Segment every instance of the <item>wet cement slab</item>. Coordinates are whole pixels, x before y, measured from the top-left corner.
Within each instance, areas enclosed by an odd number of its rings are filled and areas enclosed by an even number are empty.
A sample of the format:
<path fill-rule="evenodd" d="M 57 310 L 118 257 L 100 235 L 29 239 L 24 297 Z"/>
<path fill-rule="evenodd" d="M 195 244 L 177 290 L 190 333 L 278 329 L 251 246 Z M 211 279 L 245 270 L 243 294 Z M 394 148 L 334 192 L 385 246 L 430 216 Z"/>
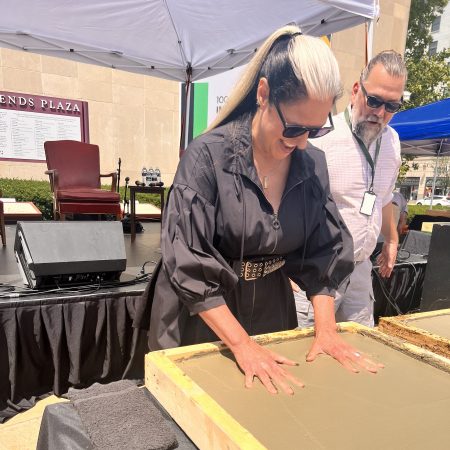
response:
<path fill-rule="evenodd" d="M 413 318 L 405 321 L 405 324 L 411 326 L 416 327 L 431 333 L 442 337 L 450 340 L 450 314 L 443 314 L 432 317 L 416 318 L 418 319 Z M 449 414 L 450 417 L 450 411 Z"/>
<path fill-rule="evenodd" d="M 344 339 L 362 351 L 384 363 L 386 367 L 377 374 L 364 373 L 352 374 L 328 356 L 322 356 L 312 363 L 305 363 L 305 357 L 312 343 L 312 337 L 268 345 L 271 349 L 299 362 L 299 366 L 288 369 L 306 384 L 305 389 L 297 388 L 294 397 L 283 394 L 271 395 L 257 382 L 252 389 L 245 389 L 243 375 L 238 371 L 233 360 L 220 354 L 211 354 L 177 362 L 178 366 L 245 428 L 249 431 L 268 449 L 407 449 L 447 449 L 450 441 L 450 374 L 416 359 L 371 338 L 358 334 L 344 333 Z"/>

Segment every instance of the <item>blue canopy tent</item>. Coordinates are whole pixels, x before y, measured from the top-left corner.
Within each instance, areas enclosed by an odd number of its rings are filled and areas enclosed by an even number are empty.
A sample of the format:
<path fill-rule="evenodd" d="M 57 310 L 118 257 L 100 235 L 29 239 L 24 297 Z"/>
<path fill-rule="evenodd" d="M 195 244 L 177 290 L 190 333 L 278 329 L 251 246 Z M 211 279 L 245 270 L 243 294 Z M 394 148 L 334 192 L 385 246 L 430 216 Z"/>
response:
<path fill-rule="evenodd" d="M 433 156 L 450 155 L 450 97 L 443 100 L 419 107 L 397 113 L 393 118 L 389 124 L 398 132 L 401 142 L 402 148 L 402 154 L 417 156 Z"/>
<path fill-rule="evenodd" d="M 397 113 L 393 118 L 389 124 L 398 132 L 400 138 L 402 154 L 417 156 L 450 156 L 450 98 L 419 107 Z M 436 158 L 432 189 L 432 198 L 434 194 L 436 181 L 438 160 Z"/>

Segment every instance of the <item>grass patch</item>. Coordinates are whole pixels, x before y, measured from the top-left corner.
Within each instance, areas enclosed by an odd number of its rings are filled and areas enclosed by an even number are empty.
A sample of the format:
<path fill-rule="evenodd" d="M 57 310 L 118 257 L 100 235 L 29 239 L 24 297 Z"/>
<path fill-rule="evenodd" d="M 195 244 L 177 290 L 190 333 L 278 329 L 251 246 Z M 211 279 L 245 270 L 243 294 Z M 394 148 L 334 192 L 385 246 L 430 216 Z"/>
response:
<path fill-rule="evenodd" d="M 428 213 L 426 212 L 430 210 L 430 205 L 408 205 L 408 212 L 407 223 L 409 224 L 414 216 L 417 215 L 425 215 Z M 433 211 L 442 210 L 446 211 L 450 211 L 450 207 L 438 206 L 433 206 Z"/>

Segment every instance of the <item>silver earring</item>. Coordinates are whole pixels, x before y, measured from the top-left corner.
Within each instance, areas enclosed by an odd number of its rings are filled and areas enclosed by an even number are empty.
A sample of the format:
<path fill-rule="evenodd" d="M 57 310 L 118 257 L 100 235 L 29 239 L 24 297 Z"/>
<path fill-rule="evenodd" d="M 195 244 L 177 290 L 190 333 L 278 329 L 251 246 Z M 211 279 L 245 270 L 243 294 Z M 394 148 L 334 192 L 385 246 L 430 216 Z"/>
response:
<path fill-rule="evenodd" d="M 258 100 L 256 100 L 256 106 L 259 107 L 260 107 L 260 104 Z"/>

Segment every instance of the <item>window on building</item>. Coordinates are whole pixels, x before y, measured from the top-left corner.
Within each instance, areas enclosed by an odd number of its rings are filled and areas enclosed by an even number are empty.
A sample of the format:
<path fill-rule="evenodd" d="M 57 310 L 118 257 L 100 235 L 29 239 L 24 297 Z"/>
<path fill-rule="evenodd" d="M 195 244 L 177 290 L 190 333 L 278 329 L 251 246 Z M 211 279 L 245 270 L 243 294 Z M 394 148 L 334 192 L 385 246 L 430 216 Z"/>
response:
<path fill-rule="evenodd" d="M 441 16 L 437 16 L 433 21 L 431 27 L 431 32 L 438 32 L 440 28 L 441 18 Z"/>
<path fill-rule="evenodd" d="M 435 55 L 437 52 L 438 41 L 433 41 L 429 46 L 428 55 L 431 56 Z"/>

